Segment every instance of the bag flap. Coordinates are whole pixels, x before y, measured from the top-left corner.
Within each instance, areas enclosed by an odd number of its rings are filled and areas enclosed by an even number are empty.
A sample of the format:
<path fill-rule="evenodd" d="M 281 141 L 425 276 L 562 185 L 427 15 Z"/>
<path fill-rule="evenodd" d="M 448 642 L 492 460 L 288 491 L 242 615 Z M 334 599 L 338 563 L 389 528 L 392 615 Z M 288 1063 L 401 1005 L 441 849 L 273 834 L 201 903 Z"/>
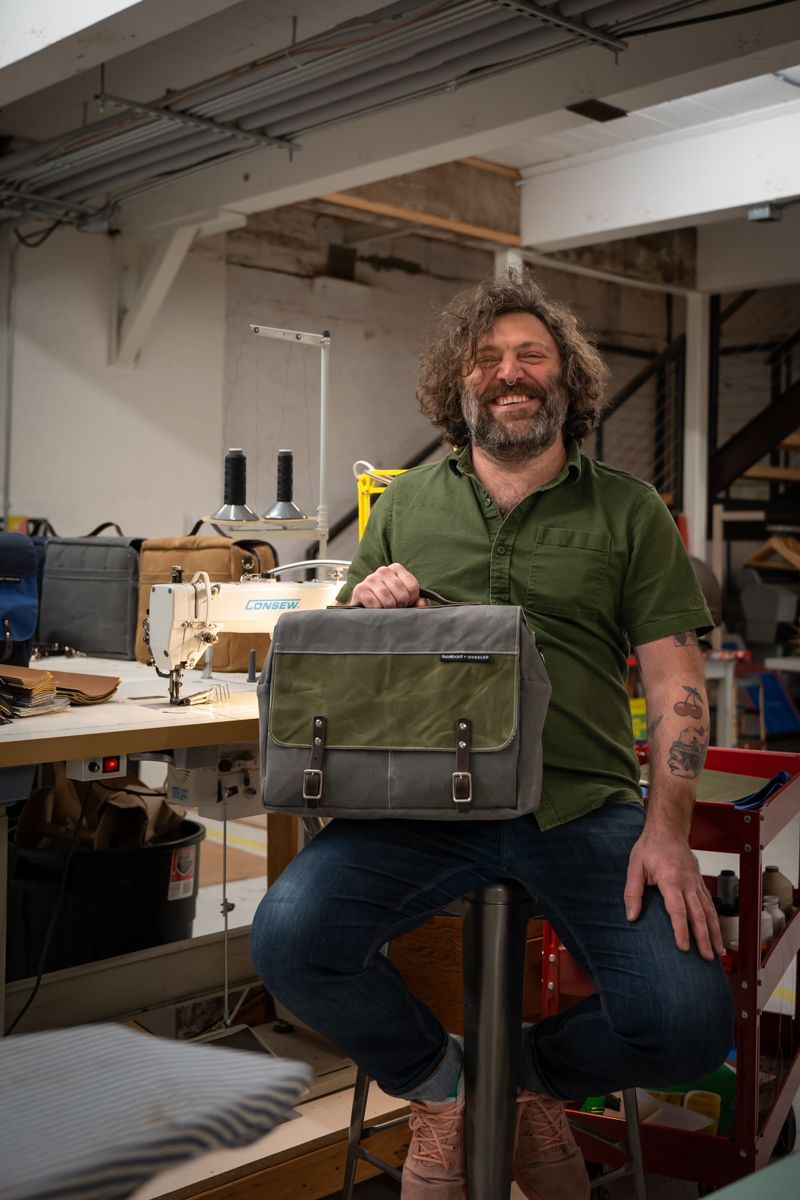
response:
<path fill-rule="evenodd" d="M 520 679 L 519 654 L 521 627 L 520 610 L 509 606 L 473 606 L 469 608 L 376 610 L 346 608 L 285 615 L 277 624 L 270 663 L 269 738 L 284 746 L 310 747 L 313 716 L 324 715 L 327 720 L 327 748 L 446 751 L 455 749 L 455 721 L 466 716 L 472 723 L 471 751 L 500 751 L 514 739 L 518 724 Z"/>
<path fill-rule="evenodd" d="M 204 550 L 210 550 L 222 548 L 229 548 L 233 543 L 232 539 L 226 537 L 198 535 L 181 536 L 146 539 L 142 545 L 143 553 L 153 552 L 174 551 L 178 550 L 189 553 Z"/>

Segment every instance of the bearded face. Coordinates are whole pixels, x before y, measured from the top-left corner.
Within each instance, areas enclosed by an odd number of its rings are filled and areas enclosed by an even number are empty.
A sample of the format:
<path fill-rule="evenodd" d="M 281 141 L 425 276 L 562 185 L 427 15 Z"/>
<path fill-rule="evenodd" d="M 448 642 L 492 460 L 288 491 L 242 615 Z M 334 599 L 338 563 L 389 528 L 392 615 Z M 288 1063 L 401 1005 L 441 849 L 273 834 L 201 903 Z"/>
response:
<path fill-rule="evenodd" d="M 462 411 L 473 443 L 498 462 L 517 463 L 540 455 L 562 437 L 569 404 L 569 398 L 559 378 L 544 381 L 526 380 L 511 382 L 495 380 L 486 386 L 472 377 L 462 385 Z"/>

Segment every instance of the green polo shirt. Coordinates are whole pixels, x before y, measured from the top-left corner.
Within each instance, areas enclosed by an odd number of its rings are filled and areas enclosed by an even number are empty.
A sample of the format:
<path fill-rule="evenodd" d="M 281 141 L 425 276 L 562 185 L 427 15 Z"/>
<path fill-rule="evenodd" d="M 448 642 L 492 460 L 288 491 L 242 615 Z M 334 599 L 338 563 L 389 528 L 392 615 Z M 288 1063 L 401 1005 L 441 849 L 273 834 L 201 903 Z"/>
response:
<path fill-rule="evenodd" d="M 610 798 L 642 802 L 625 681 L 630 647 L 689 630 L 706 631 L 714 625 L 673 519 L 652 485 L 584 455 L 571 443 L 565 468 L 550 482 L 521 501 L 505 518 L 474 474 L 468 448 L 398 476 L 377 501 L 338 599 L 345 603 L 355 585 L 381 565 L 400 562 L 425 586 L 453 600 L 520 605 L 543 653 L 553 692 L 543 732 L 544 780 L 537 822 L 543 830 L 584 815 Z"/>

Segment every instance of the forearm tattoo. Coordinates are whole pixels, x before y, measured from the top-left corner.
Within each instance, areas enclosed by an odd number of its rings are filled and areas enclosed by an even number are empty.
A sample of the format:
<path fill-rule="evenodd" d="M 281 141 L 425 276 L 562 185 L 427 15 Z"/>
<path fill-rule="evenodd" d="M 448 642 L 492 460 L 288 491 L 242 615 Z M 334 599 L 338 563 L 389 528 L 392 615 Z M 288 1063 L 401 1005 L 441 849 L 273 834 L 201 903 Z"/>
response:
<path fill-rule="evenodd" d="M 702 770 L 709 741 L 710 726 L 702 723 L 685 727 L 670 747 L 668 757 L 669 769 L 674 776 L 685 779 L 696 779 Z M 693 721 L 702 722 L 706 714 L 705 701 L 702 691 L 696 686 L 683 684 L 682 689 L 685 695 L 673 705 L 673 711 L 677 716 L 686 717 Z"/>
<path fill-rule="evenodd" d="M 648 723 L 647 728 L 648 738 L 652 739 L 663 720 L 663 714 L 658 714 L 652 721 Z"/>
<path fill-rule="evenodd" d="M 697 647 L 699 643 L 697 633 L 693 630 L 674 635 L 673 639 L 675 646 L 690 647 Z"/>
<path fill-rule="evenodd" d="M 671 773 L 678 778 L 693 780 L 699 775 L 704 763 L 709 739 L 709 726 L 686 727 L 670 747 L 668 761 Z"/>

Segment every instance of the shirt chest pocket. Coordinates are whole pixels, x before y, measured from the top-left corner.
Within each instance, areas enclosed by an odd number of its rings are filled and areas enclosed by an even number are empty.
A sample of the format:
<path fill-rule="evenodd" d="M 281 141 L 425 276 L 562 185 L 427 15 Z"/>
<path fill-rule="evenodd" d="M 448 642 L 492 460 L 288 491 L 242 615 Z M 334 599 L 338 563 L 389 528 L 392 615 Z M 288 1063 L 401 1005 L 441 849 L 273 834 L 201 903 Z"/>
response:
<path fill-rule="evenodd" d="M 595 614 L 599 607 L 606 579 L 611 539 L 608 533 L 548 527 L 538 531 L 531 564 L 527 588 L 526 607 L 534 613 L 589 616 Z"/>

